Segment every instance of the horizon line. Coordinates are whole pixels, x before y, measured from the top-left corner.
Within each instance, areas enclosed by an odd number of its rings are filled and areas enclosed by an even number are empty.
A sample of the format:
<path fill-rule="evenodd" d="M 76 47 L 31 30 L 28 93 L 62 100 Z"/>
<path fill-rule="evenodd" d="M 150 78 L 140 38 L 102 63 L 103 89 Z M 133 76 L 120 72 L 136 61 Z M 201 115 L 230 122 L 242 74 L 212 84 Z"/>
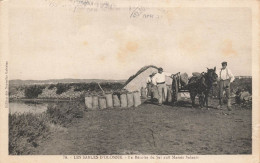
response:
<path fill-rule="evenodd" d="M 93 79 L 89 78 L 90 79 L 84 78 L 86 79 L 82 78 L 59 78 L 55 79 L 9 79 L 9 81 L 14 80 L 19 80 L 26 81 L 30 80 L 34 81 L 38 80 L 39 81 L 54 80 L 113 80 L 111 81 L 120 80 L 129 80 L 127 79 L 103 79 L 91 78 Z M 234 76 L 235 78 L 242 77 L 252 77 L 252 75 L 238 75 Z"/>
<path fill-rule="evenodd" d="M 9 79 L 9 81 L 12 80 L 42 80 L 40 81 L 49 80 L 128 80 L 126 79 L 104 79 L 90 78 L 59 78 L 55 79 L 51 78 L 53 79 Z"/>

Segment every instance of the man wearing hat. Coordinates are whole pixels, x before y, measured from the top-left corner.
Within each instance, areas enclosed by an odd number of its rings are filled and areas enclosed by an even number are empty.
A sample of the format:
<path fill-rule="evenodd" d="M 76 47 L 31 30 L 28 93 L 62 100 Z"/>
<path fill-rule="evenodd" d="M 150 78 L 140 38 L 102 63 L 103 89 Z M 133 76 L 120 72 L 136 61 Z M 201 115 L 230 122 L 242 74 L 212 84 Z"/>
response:
<path fill-rule="evenodd" d="M 150 74 L 146 81 L 147 85 L 147 96 L 151 96 L 151 93 L 152 81 L 153 76 L 157 73 L 153 72 L 154 73 Z"/>
<path fill-rule="evenodd" d="M 153 80 L 152 79 L 153 84 L 157 86 L 159 94 L 159 96 L 160 96 L 158 101 L 160 106 L 161 104 L 162 106 L 163 99 L 163 95 L 166 99 L 167 95 L 167 91 L 166 80 L 166 76 L 170 76 L 169 77 L 173 74 L 169 73 L 163 72 L 163 70 L 160 66 L 160 68 L 158 68 L 158 73 L 154 75 Z M 164 94 L 163 92 L 164 90 Z"/>
<path fill-rule="evenodd" d="M 231 107 L 230 90 L 230 83 L 234 81 L 235 78 L 230 69 L 227 68 L 227 62 L 223 61 L 225 62 L 222 62 L 222 67 L 219 71 L 218 73 L 219 81 L 219 104 L 217 108 L 220 109 L 222 109 L 223 99 L 223 92 L 225 89 L 227 101 L 227 106 L 228 110 L 232 110 Z"/>

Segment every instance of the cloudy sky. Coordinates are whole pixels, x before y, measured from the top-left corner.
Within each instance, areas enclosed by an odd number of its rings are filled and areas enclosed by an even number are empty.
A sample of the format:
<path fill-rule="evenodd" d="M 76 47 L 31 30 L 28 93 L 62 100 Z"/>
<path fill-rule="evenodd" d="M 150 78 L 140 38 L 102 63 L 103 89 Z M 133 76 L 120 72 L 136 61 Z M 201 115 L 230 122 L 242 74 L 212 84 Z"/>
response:
<path fill-rule="evenodd" d="M 206 67 L 212 68 L 216 65 L 219 69 L 222 61 L 227 61 L 229 67 L 233 72 L 234 75 L 251 75 L 251 11 L 247 8 L 148 8 L 135 10 L 127 7 L 108 11 L 99 7 L 96 11 L 92 11 L 86 6 L 79 4 L 73 4 L 69 7 L 64 4 L 59 3 L 52 5 L 49 0 L 42 1 L 34 0 L 38 3 L 30 4 L 18 5 L 12 1 L 9 11 L 9 43 L 10 53 L 9 57 L 10 75 L 10 79 L 32 79 L 36 80 L 70 78 L 87 79 L 126 79 L 137 71 L 143 66 L 151 64 L 162 67 L 168 72 L 174 73 L 179 72 L 186 72 L 190 74 L 195 71 L 201 72 L 206 70 Z M 140 14 L 133 19 L 133 14 Z M 92 6 L 89 8 L 96 8 Z"/>

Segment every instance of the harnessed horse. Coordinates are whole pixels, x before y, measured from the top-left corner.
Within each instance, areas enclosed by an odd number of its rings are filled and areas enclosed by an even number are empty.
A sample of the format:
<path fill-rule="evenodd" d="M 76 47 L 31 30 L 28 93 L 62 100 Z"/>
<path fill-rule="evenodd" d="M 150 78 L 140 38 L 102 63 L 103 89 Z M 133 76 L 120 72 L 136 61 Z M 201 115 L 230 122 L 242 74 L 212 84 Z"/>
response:
<path fill-rule="evenodd" d="M 192 103 L 192 107 L 196 106 L 195 105 L 195 98 L 197 94 L 199 97 L 199 104 L 202 109 L 205 105 L 206 104 L 207 109 L 208 107 L 208 97 L 209 93 L 212 88 L 214 82 L 215 83 L 217 80 L 218 76 L 216 73 L 216 67 L 213 68 L 215 69 L 208 69 L 207 67 L 207 72 L 205 73 L 201 73 L 201 76 L 197 77 L 194 76 L 190 78 L 188 85 L 188 89 L 190 94 L 190 96 Z"/>

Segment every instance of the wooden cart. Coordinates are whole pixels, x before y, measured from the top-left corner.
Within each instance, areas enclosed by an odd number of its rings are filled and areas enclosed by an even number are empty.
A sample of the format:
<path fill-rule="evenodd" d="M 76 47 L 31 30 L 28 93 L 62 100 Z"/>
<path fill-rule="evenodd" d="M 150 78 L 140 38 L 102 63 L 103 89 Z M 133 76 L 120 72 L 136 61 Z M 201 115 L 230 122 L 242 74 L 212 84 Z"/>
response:
<path fill-rule="evenodd" d="M 172 76 L 173 81 L 172 79 L 172 95 L 173 103 L 177 102 L 181 100 L 181 94 L 184 93 L 189 93 L 188 86 L 188 85 L 183 86 L 182 84 L 181 86 L 180 76 L 180 72 L 177 73 Z"/>

